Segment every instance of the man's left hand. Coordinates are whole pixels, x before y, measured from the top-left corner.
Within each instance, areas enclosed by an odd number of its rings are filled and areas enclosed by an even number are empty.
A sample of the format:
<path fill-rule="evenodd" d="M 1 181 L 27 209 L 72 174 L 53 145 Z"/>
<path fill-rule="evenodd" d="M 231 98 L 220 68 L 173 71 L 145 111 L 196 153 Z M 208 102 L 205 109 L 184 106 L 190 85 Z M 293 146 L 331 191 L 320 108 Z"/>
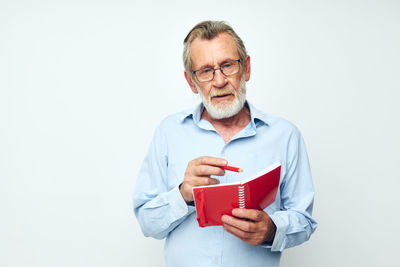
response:
<path fill-rule="evenodd" d="M 221 219 L 224 224 L 223 227 L 226 231 L 232 234 L 247 243 L 254 246 L 259 245 L 265 242 L 272 242 L 274 238 L 276 230 L 276 226 L 275 225 L 267 213 L 263 211 L 252 209 L 237 208 L 232 211 L 233 216 L 223 215 Z"/>

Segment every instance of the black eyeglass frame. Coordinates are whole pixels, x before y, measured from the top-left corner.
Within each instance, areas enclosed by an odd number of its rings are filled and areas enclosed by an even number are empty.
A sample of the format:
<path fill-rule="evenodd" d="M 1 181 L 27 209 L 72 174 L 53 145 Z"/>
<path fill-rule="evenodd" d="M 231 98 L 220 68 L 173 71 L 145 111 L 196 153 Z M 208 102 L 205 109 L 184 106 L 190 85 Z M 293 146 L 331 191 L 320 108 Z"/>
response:
<path fill-rule="evenodd" d="M 201 83 L 204 82 L 208 82 L 213 80 L 215 76 L 215 72 L 216 70 L 220 70 L 223 75 L 227 77 L 237 74 L 239 71 L 240 73 L 240 68 L 241 64 L 239 64 L 239 68 L 238 72 L 228 75 L 225 74 L 222 69 L 221 65 L 225 64 L 229 62 L 236 62 L 241 63 L 242 61 L 242 59 L 240 58 L 236 60 L 232 60 L 222 63 L 219 68 L 209 68 L 210 70 L 212 69 L 213 71 L 213 75 L 211 79 L 206 81 L 200 81 L 196 73 L 201 70 L 205 69 L 207 68 L 203 68 L 198 70 L 192 71 L 192 74 L 196 77 L 197 81 Z"/>

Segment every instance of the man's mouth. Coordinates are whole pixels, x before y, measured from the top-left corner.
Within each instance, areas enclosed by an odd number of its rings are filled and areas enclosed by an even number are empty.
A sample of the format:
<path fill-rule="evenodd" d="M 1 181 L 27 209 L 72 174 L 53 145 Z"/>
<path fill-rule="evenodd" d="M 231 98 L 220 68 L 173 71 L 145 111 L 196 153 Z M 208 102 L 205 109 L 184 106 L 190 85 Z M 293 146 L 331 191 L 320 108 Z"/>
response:
<path fill-rule="evenodd" d="M 226 89 L 228 90 L 221 90 L 214 92 L 213 93 L 211 98 L 214 98 L 219 99 L 231 96 L 234 96 L 234 92 L 232 90 Z"/>
<path fill-rule="evenodd" d="M 212 97 L 215 98 L 223 98 L 234 94 L 228 93 L 226 94 L 219 94 Z"/>

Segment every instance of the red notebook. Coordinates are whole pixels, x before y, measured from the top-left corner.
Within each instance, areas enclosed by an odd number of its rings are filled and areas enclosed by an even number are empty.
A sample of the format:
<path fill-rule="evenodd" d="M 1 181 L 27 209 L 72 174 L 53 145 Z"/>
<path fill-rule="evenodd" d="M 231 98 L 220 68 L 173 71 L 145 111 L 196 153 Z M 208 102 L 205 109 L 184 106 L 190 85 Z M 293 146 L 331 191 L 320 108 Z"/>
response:
<path fill-rule="evenodd" d="M 257 175 L 238 183 L 221 184 L 215 185 L 194 187 L 193 192 L 197 215 L 197 219 L 200 227 L 222 225 L 221 216 L 225 214 L 232 215 L 232 209 L 237 208 L 255 209 L 262 210 L 275 201 L 276 194 L 279 186 L 281 163 L 276 163 L 261 172 Z"/>

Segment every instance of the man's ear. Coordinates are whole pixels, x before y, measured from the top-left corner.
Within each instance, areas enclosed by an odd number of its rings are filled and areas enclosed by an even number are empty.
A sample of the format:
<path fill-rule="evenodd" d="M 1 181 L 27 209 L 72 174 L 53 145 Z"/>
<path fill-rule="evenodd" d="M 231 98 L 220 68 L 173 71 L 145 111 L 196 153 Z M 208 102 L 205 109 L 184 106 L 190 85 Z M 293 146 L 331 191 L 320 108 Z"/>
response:
<path fill-rule="evenodd" d="M 245 74 L 245 78 L 246 82 L 249 81 L 250 77 L 251 69 L 250 61 L 250 57 L 248 54 L 246 57 L 246 64 L 244 68 Z"/>
<path fill-rule="evenodd" d="M 184 74 L 185 78 L 193 93 L 198 94 L 198 91 L 191 77 L 191 74 L 187 73 L 187 71 L 185 71 Z"/>

